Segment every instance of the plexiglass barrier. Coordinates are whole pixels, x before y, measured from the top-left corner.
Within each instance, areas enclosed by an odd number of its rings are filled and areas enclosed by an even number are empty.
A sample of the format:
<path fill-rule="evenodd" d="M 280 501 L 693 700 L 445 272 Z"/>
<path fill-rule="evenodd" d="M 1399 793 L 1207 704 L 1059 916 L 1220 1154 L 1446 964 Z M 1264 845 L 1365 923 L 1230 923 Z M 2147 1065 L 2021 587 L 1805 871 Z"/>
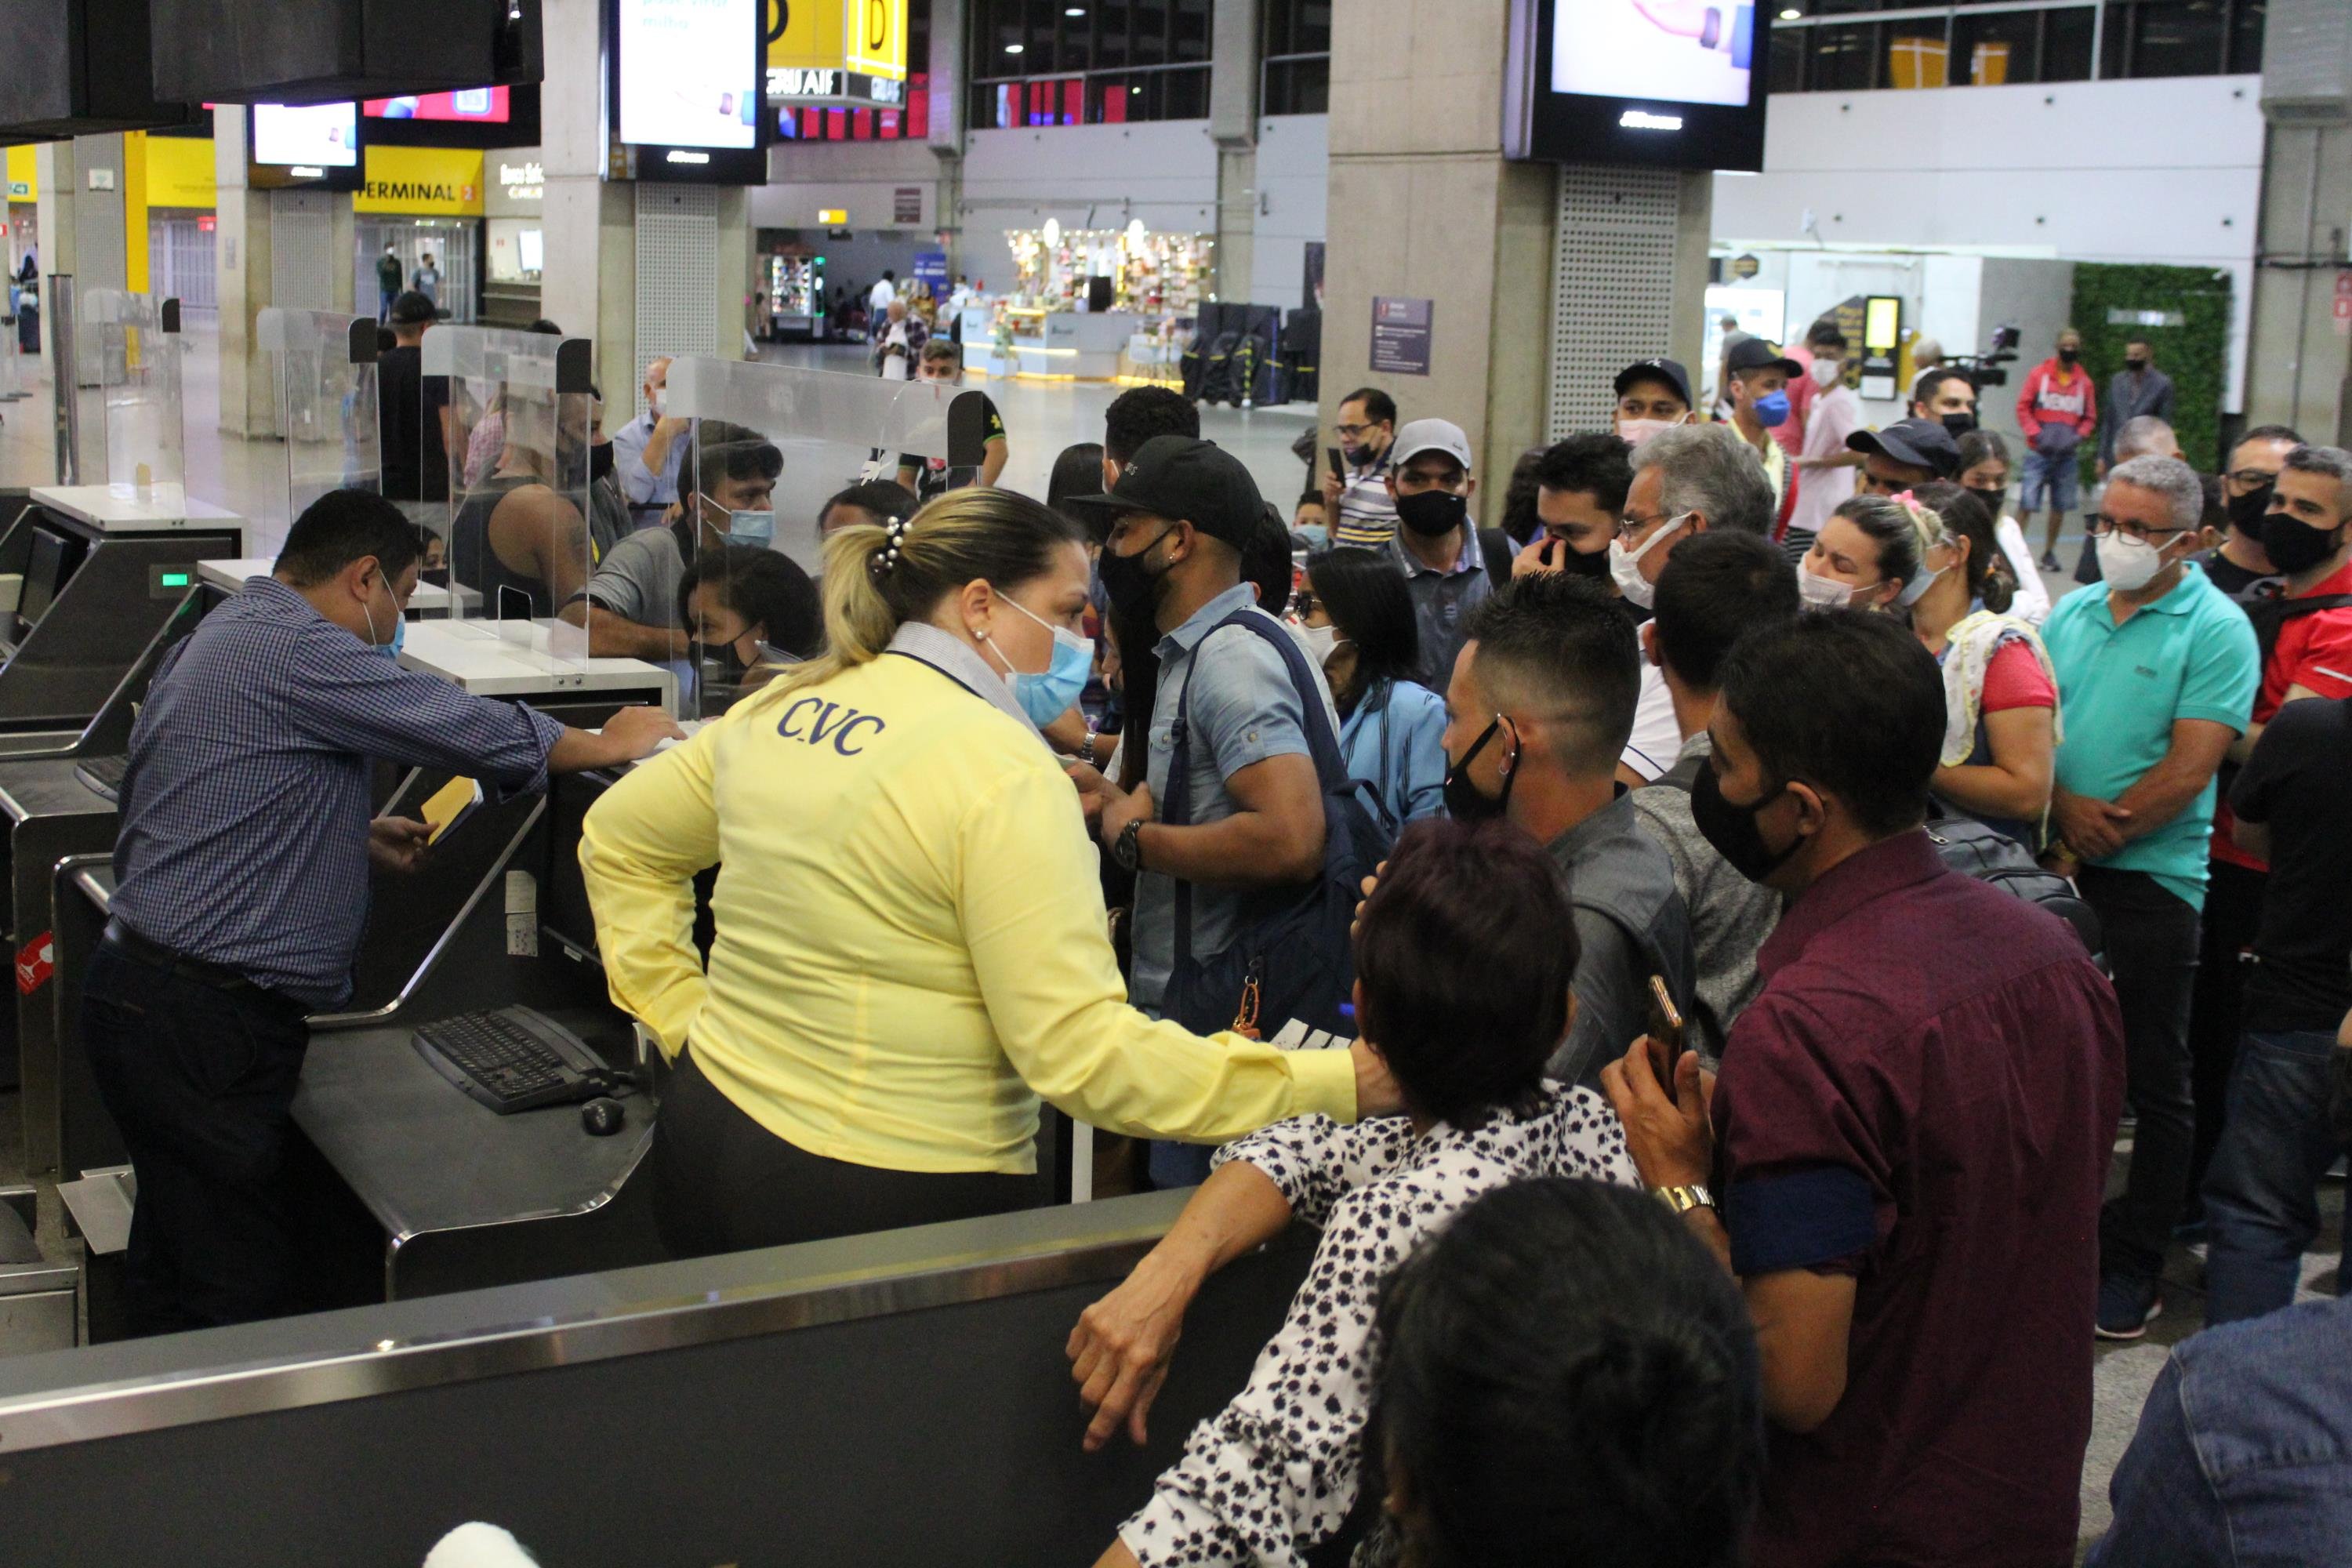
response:
<path fill-rule="evenodd" d="M 280 428 L 284 435 L 284 493 L 264 507 L 247 542 L 254 556 L 275 557 L 295 519 L 322 495 L 338 489 L 354 488 L 382 493 L 376 371 L 377 327 L 373 320 L 343 313 L 269 307 L 257 314 L 257 343 L 275 362 Z"/>
<path fill-rule="evenodd" d="M 956 469 L 979 468 L 985 437 L 986 399 L 946 383 L 908 382 L 768 363 L 688 357 L 672 362 L 667 379 L 669 413 L 696 421 L 689 453 L 680 470 L 679 495 L 687 516 L 677 527 L 688 572 L 675 613 L 691 636 L 693 696 L 685 710 L 712 718 L 795 653 L 808 649 L 822 563 L 822 524 L 826 501 L 866 478 L 893 479 L 904 461 L 920 467 L 939 458 Z M 752 545 L 783 560 L 767 563 L 744 552 Z"/>
<path fill-rule="evenodd" d="M 106 482 L 112 496 L 170 511 L 186 504 L 179 300 L 110 289 L 82 289 L 77 305 L 79 324 L 97 369 L 105 421 Z"/>
<path fill-rule="evenodd" d="M 592 568 L 589 431 L 592 414 L 589 340 L 470 326 L 436 325 L 422 339 L 422 418 L 442 424 L 449 466 L 447 523 L 422 540 L 429 572 L 446 572 L 455 632 L 501 639 L 514 650 L 547 658 L 557 673 L 579 673 L 589 657 L 587 631 L 559 613 L 584 591 Z"/>

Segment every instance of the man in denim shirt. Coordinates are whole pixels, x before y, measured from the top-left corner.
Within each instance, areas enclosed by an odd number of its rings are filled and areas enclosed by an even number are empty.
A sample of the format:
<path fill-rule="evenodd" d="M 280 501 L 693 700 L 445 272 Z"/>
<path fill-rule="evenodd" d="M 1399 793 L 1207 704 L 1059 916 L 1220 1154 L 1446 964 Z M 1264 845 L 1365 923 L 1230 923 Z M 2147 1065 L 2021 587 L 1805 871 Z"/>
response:
<path fill-rule="evenodd" d="M 1299 691 L 1277 651 L 1247 627 L 1215 628 L 1236 612 L 1265 616 L 1241 576 L 1242 553 L 1264 508 L 1247 468 L 1210 442 L 1161 435 L 1137 450 L 1109 494 L 1066 502 L 1106 510 L 1114 517 L 1098 567 L 1114 611 L 1158 626 L 1160 671 L 1149 740 L 1147 783 L 1124 793 L 1088 769 L 1078 773 L 1090 810 L 1100 801 L 1099 836 L 1116 860 L 1137 874 L 1130 997 L 1137 1007 L 1159 1012 L 1177 959 L 1177 884 L 1190 883 L 1190 952 L 1204 958 L 1226 949 L 1240 931 L 1247 899 L 1259 889 L 1304 884 L 1321 871 L 1326 830 L 1320 786 L 1307 739 L 1305 700 L 1322 703 L 1333 734 L 1339 727 L 1322 676 L 1315 670 L 1311 695 Z M 1160 1144 L 1153 1152 L 1151 1176 L 1162 1187 L 1203 1180 L 1208 1151 Z M 1159 819 L 1168 795 L 1179 707 L 1189 722 L 1187 808 L 1181 826 Z"/>
<path fill-rule="evenodd" d="M 2206 1565 L 2315 1564 L 2343 1562 L 2352 1537 L 2352 1297 L 2297 1305 L 2263 1318 L 2204 1331 L 2177 1347 L 2144 1407 L 2137 1435 L 2111 1480 L 2114 1526 L 2086 1558 L 2086 1568 L 2202 1568 Z"/>

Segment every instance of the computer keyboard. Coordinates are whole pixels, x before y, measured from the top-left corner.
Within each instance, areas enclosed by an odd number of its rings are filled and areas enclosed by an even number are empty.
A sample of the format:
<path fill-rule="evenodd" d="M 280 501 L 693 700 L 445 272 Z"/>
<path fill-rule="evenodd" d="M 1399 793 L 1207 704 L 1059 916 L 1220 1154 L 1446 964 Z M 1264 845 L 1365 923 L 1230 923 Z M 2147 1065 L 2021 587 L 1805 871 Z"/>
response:
<path fill-rule="evenodd" d="M 579 1038 L 529 1007 L 511 1006 L 489 1012 L 457 1016 L 424 1026 L 412 1037 L 421 1056 L 457 1088 L 497 1113 L 504 1114 L 551 1105 L 573 1103 L 610 1092 L 615 1077 Z"/>
<path fill-rule="evenodd" d="M 119 800 L 121 787 L 127 771 L 128 756 L 100 756 L 84 759 L 76 764 L 77 777 L 88 787 L 110 801 Z"/>

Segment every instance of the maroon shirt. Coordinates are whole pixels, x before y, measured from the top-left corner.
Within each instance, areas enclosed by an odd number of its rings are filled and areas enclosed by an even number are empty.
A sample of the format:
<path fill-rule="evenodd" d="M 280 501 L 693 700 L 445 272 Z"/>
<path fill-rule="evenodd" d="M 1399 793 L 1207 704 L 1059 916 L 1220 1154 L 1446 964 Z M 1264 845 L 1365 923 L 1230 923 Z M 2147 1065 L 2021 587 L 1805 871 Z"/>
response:
<path fill-rule="evenodd" d="M 1759 953 L 1763 989 L 1729 1034 L 1713 1107 L 1734 1266 L 1743 1277 L 1803 1268 L 1857 1277 L 1846 1390 L 1827 1421 L 1807 1436 L 1775 1429 L 1753 1551 L 1756 1568 L 1839 1563 L 2046 1566 L 2071 1562 L 2076 1541 L 2079 1478 L 2091 1423 L 2098 1211 L 2123 1091 L 2122 1026 L 2112 989 L 2065 922 L 2005 892 L 1944 868 L 1924 833 L 1912 831 L 1855 854 L 1800 896 Z"/>

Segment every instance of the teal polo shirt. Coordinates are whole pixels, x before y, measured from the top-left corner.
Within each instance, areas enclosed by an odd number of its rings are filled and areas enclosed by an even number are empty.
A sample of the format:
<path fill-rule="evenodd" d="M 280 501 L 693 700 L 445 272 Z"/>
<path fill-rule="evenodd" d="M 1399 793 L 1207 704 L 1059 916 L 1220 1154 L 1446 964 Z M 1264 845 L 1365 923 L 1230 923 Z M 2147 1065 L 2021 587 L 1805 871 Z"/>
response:
<path fill-rule="evenodd" d="M 2181 720 L 2209 720 L 2244 732 L 2261 675 L 2256 637 L 2245 614 L 2189 562 L 2178 587 L 2116 626 L 2105 584 L 2093 584 L 2071 594 L 2053 611 L 2041 633 L 2057 676 L 2064 737 L 2055 754 L 2055 783 L 2071 793 L 2112 802 L 2158 763 L 2170 749 L 2172 725 Z M 2144 872 L 2201 911 L 2217 789 L 2211 783 L 2170 823 L 2130 842 L 2101 866 Z"/>

